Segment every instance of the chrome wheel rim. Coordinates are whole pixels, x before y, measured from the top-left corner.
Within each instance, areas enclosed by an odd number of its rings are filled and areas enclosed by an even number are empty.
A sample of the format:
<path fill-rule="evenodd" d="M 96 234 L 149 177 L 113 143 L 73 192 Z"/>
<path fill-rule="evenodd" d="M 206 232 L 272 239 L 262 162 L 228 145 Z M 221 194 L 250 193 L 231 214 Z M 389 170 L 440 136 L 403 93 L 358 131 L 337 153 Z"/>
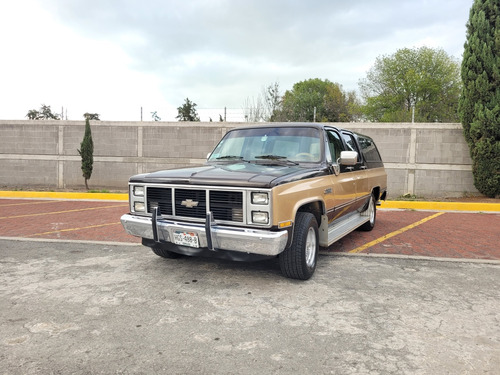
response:
<path fill-rule="evenodd" d="M 371 224 L 373 225 L 375 221 L 375 215 L 374 202 L 373 198 L 370 199 L 369 208 L 369 219 Z"/>
<path fill-rule="evenodd" d="M 306 265 L 309 267 L 313 267 L 315 263 L 316 247 L 316 236 L 314 228 L 310 227 L 308 231 L 306 240 L 305 249 L 305 257 Z"/>

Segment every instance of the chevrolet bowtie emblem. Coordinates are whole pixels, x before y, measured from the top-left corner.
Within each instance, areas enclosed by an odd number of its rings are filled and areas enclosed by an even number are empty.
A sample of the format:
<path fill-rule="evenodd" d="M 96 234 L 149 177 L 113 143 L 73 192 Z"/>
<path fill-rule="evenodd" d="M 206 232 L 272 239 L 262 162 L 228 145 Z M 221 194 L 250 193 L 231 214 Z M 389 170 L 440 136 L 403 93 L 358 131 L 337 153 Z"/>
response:
<path fill-rule="evenodd" d="M 187 199 L 183 201 L 182 200 L 181 205 L 182 205 L 188 208 L 198 207 L 199 202 L 191 200 L 192 199 Z"/>

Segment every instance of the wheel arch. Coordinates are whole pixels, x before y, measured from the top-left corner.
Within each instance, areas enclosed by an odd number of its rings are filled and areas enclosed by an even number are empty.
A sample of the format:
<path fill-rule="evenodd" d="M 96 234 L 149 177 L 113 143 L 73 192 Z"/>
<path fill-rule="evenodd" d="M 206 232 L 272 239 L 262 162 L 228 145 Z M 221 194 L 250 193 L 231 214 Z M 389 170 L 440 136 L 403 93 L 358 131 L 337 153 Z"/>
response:
<path fill-rule="evenodd" d="M 325 205 L 323 201 L 316 200 L 302 205 L 298 208 L 295 214 L 295 216 L 296 216 L 298 212 L 308 212 L 314 215 L 318 224 L 318 226 L 321 222 L 321 216 L 326 213 L 325 212 Z"/>
<path fill-rule="evenodd" d="M 325 203 L 321 200 L 316 200 L 307 202 L 303 202 L 295 211 L 294 216 L 294 221 L 292 226 L 289 231 L 288 241 L 286 247 L 288 247 L 291 245 L 294 233 L 295 226 L 297 214 L 300 212 L 307 212 L 312 214 L 315 218 L 319 227 L 322 221 L 321 219 L 322 215 L 326 214 Z"/>
<path fill-rule="evenodd" d="M 386 197 L 387 193 L 386 189 L 382 190 L 380 186 L 377 186 L 372 188 L 372 195 L 374 196 L 376 204 L 379 205 L 381 200 L 386 200 Z"/>

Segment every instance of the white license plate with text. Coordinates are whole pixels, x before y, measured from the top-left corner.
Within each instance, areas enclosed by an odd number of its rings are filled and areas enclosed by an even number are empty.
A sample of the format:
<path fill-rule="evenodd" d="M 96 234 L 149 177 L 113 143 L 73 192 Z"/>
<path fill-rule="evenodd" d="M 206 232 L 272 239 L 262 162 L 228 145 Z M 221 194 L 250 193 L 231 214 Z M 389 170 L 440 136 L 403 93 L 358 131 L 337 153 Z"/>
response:
<path fill-rule="evenodd" d="M 174 243 L 178 245 L 199 248 L 199 241 L 198 236 L 196 233 L 180 231 L 175 231 L 174 234 Z"/>

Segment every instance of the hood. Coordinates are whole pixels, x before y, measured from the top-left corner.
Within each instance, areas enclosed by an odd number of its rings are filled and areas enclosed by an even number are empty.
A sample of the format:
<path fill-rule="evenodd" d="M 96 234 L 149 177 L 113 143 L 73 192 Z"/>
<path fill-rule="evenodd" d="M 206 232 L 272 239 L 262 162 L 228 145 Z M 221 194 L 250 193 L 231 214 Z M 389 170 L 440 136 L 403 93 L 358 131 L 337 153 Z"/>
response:
<path fill-rule="evenodd" d="M 307 167 L 300 165 L 295 166 L 273 165 L 265 165 L 264 164 L 246 163 L 217 164 L 178 169 L 166 170 L 145 174 L 137 175 L 130 178 L 130 182 L 198 185 L 233 186 L 268 188 L 288 182 L 319 176 L 327 173 L 326 168 L 316 165 Z"/>

